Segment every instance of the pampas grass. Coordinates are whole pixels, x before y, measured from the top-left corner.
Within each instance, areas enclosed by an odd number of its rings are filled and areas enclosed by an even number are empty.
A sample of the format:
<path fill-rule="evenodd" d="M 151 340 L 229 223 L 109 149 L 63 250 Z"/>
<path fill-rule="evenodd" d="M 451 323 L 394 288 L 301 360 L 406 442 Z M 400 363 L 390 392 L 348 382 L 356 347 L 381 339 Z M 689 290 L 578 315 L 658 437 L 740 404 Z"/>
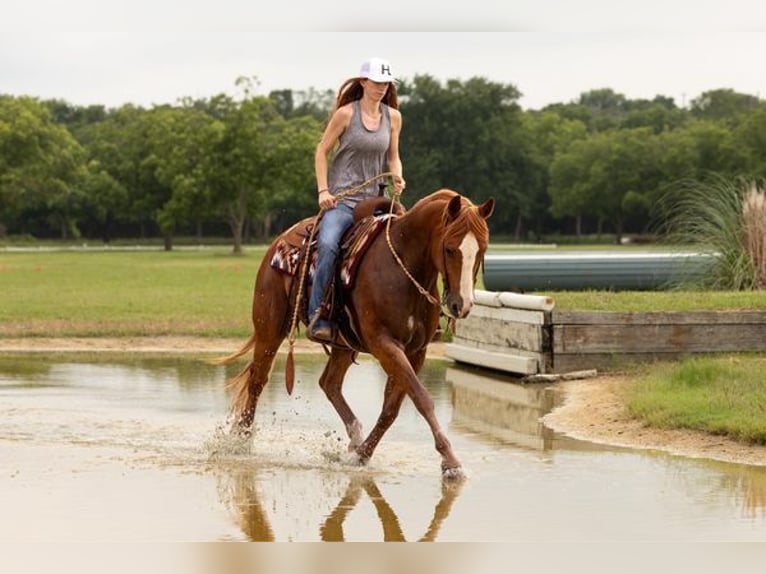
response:
<path fill-rule="evenodd" d="M 755 288 L 760 289 L 766 289 L 766 193 L 762 187 L 758 187 L 755 183 L 751 183 L 750 187 L 744 197 L 742 204 L 742 211 L 744 242 L 746 250 L 750 256 L 753 265 Z"/>
<path fill-rule="evenodd" d="M 709 273 L 697 280 L 694 287 L 725 290 L 749 290 L 766 288 L 766 197 L 763 186 L 751 181 L 744 182 L 713 175 L 703 181 L 684 180 L 672 187 L 657 205 L 662 223 L 657 228 L 669 243 L 695 247 L 703 251 L 715 254 L 716 260 Z"/>

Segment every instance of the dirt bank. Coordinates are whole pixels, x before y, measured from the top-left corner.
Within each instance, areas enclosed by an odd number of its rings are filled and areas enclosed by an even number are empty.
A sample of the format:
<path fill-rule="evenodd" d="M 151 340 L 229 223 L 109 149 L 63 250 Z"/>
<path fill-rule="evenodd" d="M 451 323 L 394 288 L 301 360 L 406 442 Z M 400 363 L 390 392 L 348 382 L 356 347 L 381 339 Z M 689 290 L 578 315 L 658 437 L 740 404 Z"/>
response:
<path fill-rule="evenodd" d="M 572 437 L 599 443 L 633 448 L 654 449 L 691 457 L 712 459 L 754 465 L 766 465 L 766 446 L 746 445 L 727 438 L 694 431 L 653 429 L 630 417 L 624 407 L 623 394 L 633 382 L 629 377 L 620 375 L 602 375 L 592 379 L 576 380 L 557 383 L 564 394 L 564 404 L 545 416 L 543 420 L 548 427 Z"/>

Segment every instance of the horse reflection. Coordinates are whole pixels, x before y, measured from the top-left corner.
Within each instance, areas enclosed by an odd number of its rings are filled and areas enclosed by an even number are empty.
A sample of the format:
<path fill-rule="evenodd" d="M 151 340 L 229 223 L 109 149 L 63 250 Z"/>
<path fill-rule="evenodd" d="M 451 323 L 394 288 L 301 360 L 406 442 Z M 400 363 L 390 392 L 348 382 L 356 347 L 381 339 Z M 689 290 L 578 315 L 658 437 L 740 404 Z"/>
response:
<path fill-rule="evenodd" d="M 368 476 L 353 476 L 350 481 L 345 495 L 339 502 L 334 511 L 329 515 L 320 529 L 320 533 L 322 541 L 344 541 L 343 523 L 351 510 L 355 508 L 359 501 L 363 492 L 369 497 L 375 508 L 383 529 L 383 542 L 402 542 L 406 540 L 397 516 L 378 488 L 373 478 Z M 462 487 L 462 482 L 449 483 L 443 481 L 442 486 L 441 498 L 435 506 L 433 516 L 425 533 L 417 541 L 435 541 L 442 524 L 448 515 Z"/>
<path fill-rule="evenodd" d="M 344 492 L 333 509 L 318 528 L 318 536 L 320 540 L 329 542 L 346 540 L 344 525 L 348 517 L 366 494 L 375 509 L 382 531 L 382 541 L 403 542 L 407 540 L 396 512 L 383 495 L 372 475 L 367 473 L 350 475 Z M 275 505 L 264 503 L 259 489 L 256 472 L 239 470 L 222 475 L 219 485 L 219 493 L 224 502 L 234 514 L 236 522 L 250 541 L 268 542 L 277 540 L 269 513 L 269 509 L 273 510 Z M 429 522 L 422 535 L 416 541 L 436 541 L 440 531 L 462 489 L 463 482 L 443 481 L 441 485 L 441 495 L 435 506 Z"/>
<path fill-rule="evenodd" d="M 266 510 L 263 506 L 257 490 L 255 477 L 252 473 L 238 472 L 238 473 L 219 478 L 219 496 L 225 504 L 234 512 L 236 523 L 248 537 L 252 541 L 272 542 L 276 540 Z"/>

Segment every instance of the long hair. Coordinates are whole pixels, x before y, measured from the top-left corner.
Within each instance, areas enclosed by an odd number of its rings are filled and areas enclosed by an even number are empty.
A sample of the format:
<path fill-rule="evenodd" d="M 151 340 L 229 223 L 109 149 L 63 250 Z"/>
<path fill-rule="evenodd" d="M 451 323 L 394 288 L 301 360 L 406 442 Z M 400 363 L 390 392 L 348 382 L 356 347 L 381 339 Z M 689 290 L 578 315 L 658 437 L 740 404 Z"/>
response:
<path fill-rule="evenodd" d="M 363 78 L 355 77 L 347 80 L 342 84 L 338 92 L 334 109 L 332 110 L 331 114 L 340 107 L 353 101 L 361 99 L 363 95 L 363 88 L 361 82 Z M 398 94 L 395 82 L 389 82 L 387 91 L 382 100 L 383 103 L 394 109 L 398 109 Z"/>
<path fill-rule="evenodd" d="M 335 104 L 327 118 L 326 124 L 329 122 L 335 112 L 344 105 L 362 98 L 364 91 L 361 82 L 363 78 L 357 77 L 346 80 L 339 89 Z M 381 102 L 394 109 L 398 109 L 398 95 L 396 86 L 394 82 L 389 82 L 387 90 Z"/>

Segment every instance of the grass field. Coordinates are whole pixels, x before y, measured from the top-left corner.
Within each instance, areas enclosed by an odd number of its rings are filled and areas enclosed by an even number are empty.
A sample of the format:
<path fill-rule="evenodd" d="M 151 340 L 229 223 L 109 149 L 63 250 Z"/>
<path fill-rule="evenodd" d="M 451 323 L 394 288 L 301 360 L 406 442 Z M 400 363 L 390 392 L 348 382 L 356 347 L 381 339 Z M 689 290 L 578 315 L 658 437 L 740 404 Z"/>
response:
<path fill-rule="evenodd" d="M 248 248 L 242 256 L 234 256 L 227 246 L 212 248 L 166 252 L 161 250 L 25 251 L 0 253 L 0 336 L 130 336 L 189 335 L 211 337 L 249 337 L 251 296 L 256 272 L 266 247 Z M 600 310 L 625 310 L 766 309 L 766 292 L 643 292 L 570 291 L 545 293 L 554 297 L 557 309 Z M 480 277 L 478 288 L 483 287 Z"/>
<path fill-rule="evenodd" d="M 766 356 L 754 356 L 692 357 L 678 363 L 656 365 L 633 386 L 627 396 L 627 409 L 635 416 L 645 421 L 648 425 L 661 428 L 683 428 L 727 436 L 748 443 L 766 444 L 766 363 Z"/>
<path fill-rule="evenodd" d="M 266 249 L 251 249 L 241 256 L 232 256 L 228 247 L 195 251 L 163 251 L 25 252 L 0 254 L 0 291 L 3 301 L 0 307 L 0 336 L 121 336 L 190 335 L 212 337 L 249 336 L 251 295 L 256 271 Z"/>

